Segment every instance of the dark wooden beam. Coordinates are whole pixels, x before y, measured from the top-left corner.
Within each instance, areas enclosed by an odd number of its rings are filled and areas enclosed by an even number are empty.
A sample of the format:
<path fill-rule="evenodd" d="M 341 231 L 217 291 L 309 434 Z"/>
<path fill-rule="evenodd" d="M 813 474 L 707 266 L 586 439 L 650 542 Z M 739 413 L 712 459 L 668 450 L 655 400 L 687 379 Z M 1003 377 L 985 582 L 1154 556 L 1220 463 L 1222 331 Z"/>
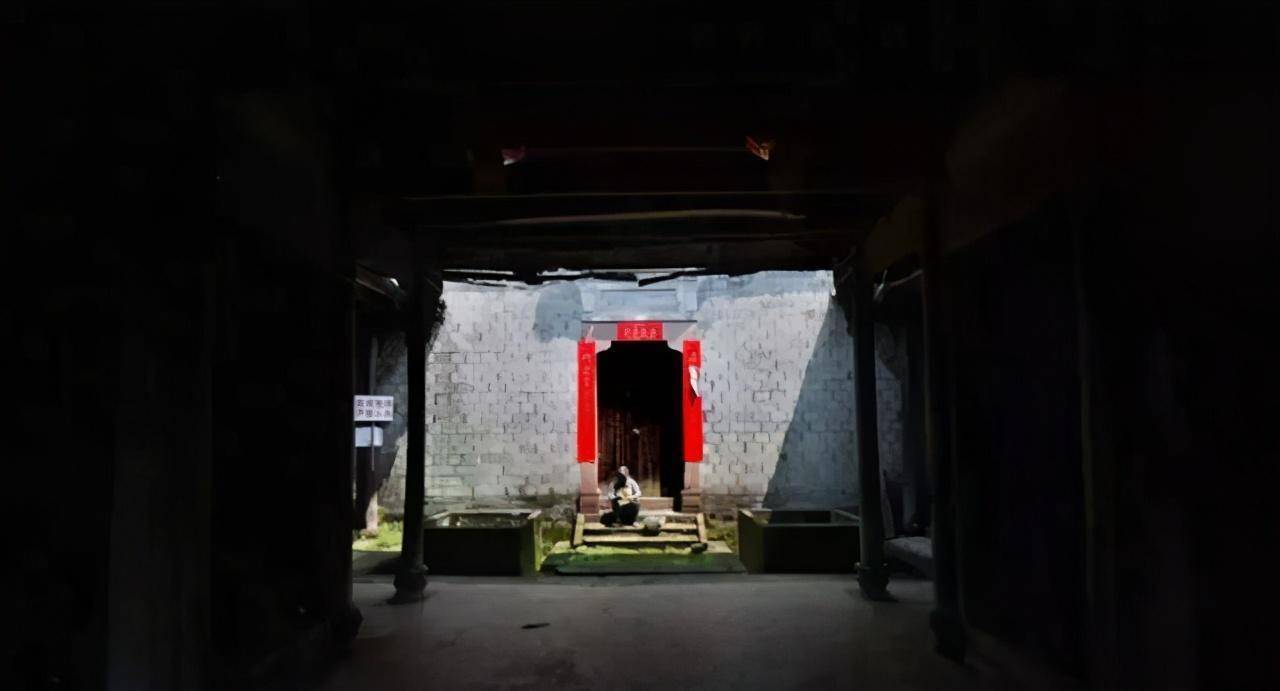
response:
<path fill-rule="evenodd" d="M 803 216 L 809 225 L 835 227 L 869 228 L 874 221 L 892 209 L 894 196 L 881 192 L 848 188 L 824 190 L 817 189 L 734 191 L 683 190 L 677 189 L 643 192 L 558 193 L 497 195 L 432 195 L 404 197 L 386 202 L 388 220 L 401 227 L 448 227 L 522 219 L 613 214 L 716 210 L 767 211 Z"/>
<path fill-rule="evenodd" d="M 869 281 L 858 280 L 846 285 L 851 294 L 855 352 L 854 371 L 856 403 L 856 428 L 858 447 L 860 561 L 857 568 L 859 586 L 864 598 L 883 601 L 892 599 L 887 590 L 889 576 L 884 554 L 884 522 L 881 498 L 881 468 L 879 456 L 872 287 Z"/>
<path fill-rule="evenodd" d="M 825 191 L 715 192 L 640 194 L 446 195 L 398 199 L 386 215 L 385 223 L 411 229 L 417 235 L 434 237 L 443 249 L 445 269 L 508 270 L 526 274 L 555 269 L 713 268 L 730 274 L 767 270 L 825 270 L 847 257 L 875 220 L 892 209 L 889 196 L 848 190 Z"/>
<path fill-rule="evenodd" d="M 719 242 L 650 243 L 644 246 L 629 246 L 582 248 L 576 249 L 564 247 L 517 248 L 489 247 L 450 248 L 446 260 L 450 268 L 499 270 L 528 273 L 558 269 L 589 270 L 677 269 L 694 267 L 711 269 L 718 273 L 741 274 L 767 270 L 811 270 L 830 269 L 842 246 L 846 255 L 848 245 L 832 245 L 828 251 L 804 243 L 786 240 L 762 240 L 746 242 Z"/>
<path fill-rule="evenodd" d="M 857 265 L 860 275 L 875 276 L 905 258 L 918 255 L 921 250 L 925 212 L 924 203 L 919 197 L 909 196 L 902 199 L 894 208 L 891 214 L 880 219 L 873 227 L 865 240 L 861 243 L 857 257 Z"/>

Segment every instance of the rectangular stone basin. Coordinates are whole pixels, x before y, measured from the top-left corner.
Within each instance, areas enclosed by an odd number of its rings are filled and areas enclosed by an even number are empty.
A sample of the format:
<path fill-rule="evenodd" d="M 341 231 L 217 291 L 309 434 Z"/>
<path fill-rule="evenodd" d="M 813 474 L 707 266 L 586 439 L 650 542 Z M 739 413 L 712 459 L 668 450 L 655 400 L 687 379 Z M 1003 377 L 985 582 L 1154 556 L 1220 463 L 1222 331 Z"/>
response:
<path fill-rule="evenodd" d="M 739 558 L 750 573 L 853 573 L 859 557 L 859 520 L 857 516 L 841 510 L 791 510 L 743 509 L 738 512 Z"/>
<path fill-rule="evenodd" d="M 431 574 L 457 575 L 534 575 L 539 567 L 541 533 L 540 526 L 541 510 L 466 510 L 441 512 L 427 517 L 424 522 L 424 561 Z"/>

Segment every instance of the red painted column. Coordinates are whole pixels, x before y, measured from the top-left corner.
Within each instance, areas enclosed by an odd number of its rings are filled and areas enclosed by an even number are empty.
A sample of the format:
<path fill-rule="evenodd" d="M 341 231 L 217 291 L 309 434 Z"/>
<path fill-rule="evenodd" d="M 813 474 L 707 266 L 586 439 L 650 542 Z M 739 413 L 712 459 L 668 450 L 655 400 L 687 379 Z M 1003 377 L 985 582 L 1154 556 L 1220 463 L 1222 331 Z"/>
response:
<path fill-rule="evenodd" d="M 578 342 L 578 396 L 577 461 L 581 463 L 595 462 L 597 455 L 597 445 L 596 378 L 596 346 L 594 340 L 583 339 Z"/>
<path fill-rule="evenodd" d="M 695 375 L 699 380 L 699 392 L 701 385 L 702 358 L 699 340 L 685 340 L 682 347 L 683 353 L 683 419 L 684 461 L 689 462 L 701 462 L 703 458 L 703 428 L 701 395 L 694 390 L 693 379 Z"/>

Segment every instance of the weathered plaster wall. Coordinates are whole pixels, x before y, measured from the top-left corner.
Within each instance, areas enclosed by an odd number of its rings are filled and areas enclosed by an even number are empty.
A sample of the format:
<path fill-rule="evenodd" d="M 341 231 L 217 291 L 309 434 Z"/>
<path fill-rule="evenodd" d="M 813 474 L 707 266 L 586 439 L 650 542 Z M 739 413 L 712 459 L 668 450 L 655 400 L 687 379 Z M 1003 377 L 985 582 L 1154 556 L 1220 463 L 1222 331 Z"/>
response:
<path fill-rule="evenodd" d="M 771 272 L 742 277 L 707 277 L 696 280 L 696 336 L 703 341 L 705 460 L 702 469 L 704 499 L 711 508 L 735 505 L 803 506 L 855 505 L 857 486 L 853 412 L 852 345 L 844 316 L 833 299 L 829 272 Z M 537 287 L 488 287 L 449 283 L 445 288 L 446 318 L 430 349 L 428 360 L 427 498 L 432 504 L 541 502 L 576 498 L 579 477 L 574 458 L 576 427 L 575 347 L 583 320 L 581 286 L 575 282 Z M 405 355 L 402 344 L 389 339 L 380 352 L 378 393 L 397 396 L 397 420 L 390 424 L 380 466 L 389 477 L 380 490 L 380 503 L 393 513 L 402 510 L 404 482 Z M 878 367 L 883 457 L 886 468 L 901 469 L 902 391 L 892 363 L 906 354 L 890 340 Z"/>

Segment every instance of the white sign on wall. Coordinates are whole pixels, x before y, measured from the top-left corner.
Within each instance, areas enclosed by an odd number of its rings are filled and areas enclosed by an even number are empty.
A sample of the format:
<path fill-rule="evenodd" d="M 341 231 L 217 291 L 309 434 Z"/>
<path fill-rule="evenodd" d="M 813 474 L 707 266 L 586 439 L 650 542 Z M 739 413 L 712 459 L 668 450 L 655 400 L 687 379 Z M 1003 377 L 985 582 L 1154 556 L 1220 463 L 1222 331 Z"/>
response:
<path fill-rule="evenodd" d="M 359 448 L 366 448 L 370 446 L 379 447 L 383 446 L 383 428 L 371 425 L 356 427 L 355 432 L 355 446 Z"/>
<path fill-rule="evenodd" d="M 393 396 L 356 395 L 354 403 L 354 422 L 389 422 L 393 420 Z"/>

